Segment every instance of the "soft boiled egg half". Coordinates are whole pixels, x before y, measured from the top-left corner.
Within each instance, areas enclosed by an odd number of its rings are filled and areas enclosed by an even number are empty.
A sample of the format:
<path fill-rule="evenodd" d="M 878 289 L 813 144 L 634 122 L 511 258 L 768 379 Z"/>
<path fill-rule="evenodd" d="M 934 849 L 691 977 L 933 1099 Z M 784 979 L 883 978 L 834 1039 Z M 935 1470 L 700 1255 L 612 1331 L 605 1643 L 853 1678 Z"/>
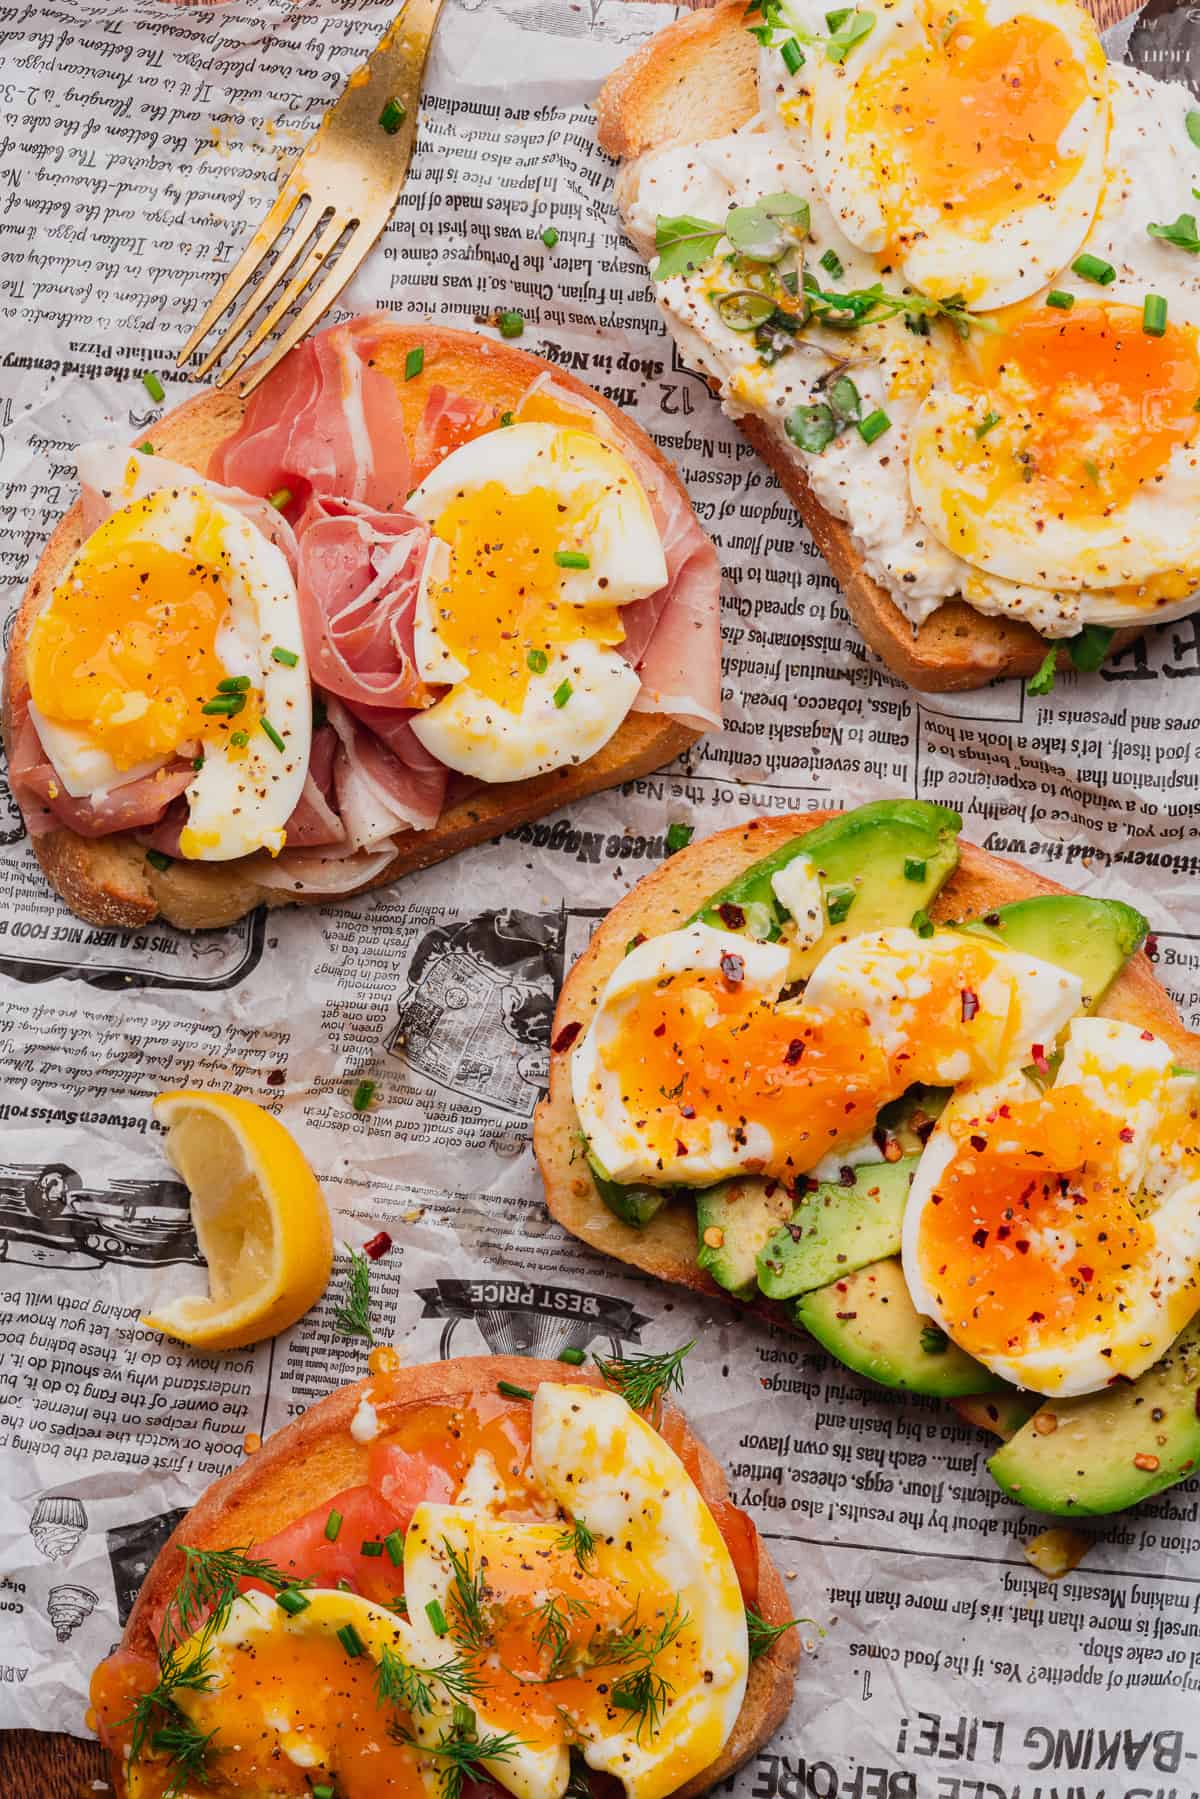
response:
<path fill-rule="evenodd" d="M 1111 590 L 1180 571 L 1187 591 L 1200 573 L 1200 520 L 1193 500 L 1200 466 L 1200 337 L 1194 324 L 1168 322 L 1160 336 L 1146 333 L 1140 305 L 1081 298 L 1067 311 L 1034 300 L 997 317 L 994 332 L 976 333 L 947 352 L 943 374 L 921 405 L 911 436 L 910 472 L 912 496 L 923 521 L 948 549 L 991 576 L 1065 590 Z"/>
<path fill-rule="evenodd" d="M 909 928 L 863 933 L 831 948 L 812 971 L 802 1000 L 779 1000 L 789 978 L 790 949 L 697 924 L 647 941 L 632 950 L 610 976 L 589 1029 L 574 1052 L 571 1070 L 574 1102 L 594 1157 L 613 1180 L 702 1186 L 739 1173 L 760 1173 L 785 1180 L 813 1169 L 831 1151 L 869 1136 L 879 1108 L 914 1083 L 944 1084 L 993 1077 L 1031 1060 L 1031 1046 L 1052 1043 L 1082 1002 L 1080 979 L 1047 963 L 950 930 L 923 938 Z"/>
<path fill-rule="evenodd" d="M 1200 1307 L 1200 1077 L 1175 1070 L 1170 1045 L 1133 1025 L 1103 1018 L 1079 1018 L 1071 1024 L 1054 1084 L 1041 1091 L 1025 1073 L 955 1097 L 939 1121 L 918 1166 L 906 1210 L 903 1246 L 905 1278 L 917 1310 L 934 1318 L 959 1346 L 1008 1381 L 1046 1395 L 1069 1396 L 1095 1391 L 1122 1377 L 1132 1380 L 1158 1360 Z"/>
<path fill-rule="evenodd" d="M 216 862 L 283 847 L 285 825 L 305 785 L 311 730 L 309 683 L 295 584 L 285 557 L 257 528 L 189 471 L 176 470 L 188 483 L 164 485 L 154 457 L 115 452 L 103 479 L 112 512 L 81 546 L 34 621 L 27 643 L 30 713 L 47 756 L 67 793 L 76 798 L 101 797 L 111 789 L 185 760 L 195 771 L 186 789 L 189 816 L 179 843 L 182 857 Z"/>
<path fill-rule="evenodd" d="M 449 767 L 489 782 L 521 780 L 591 756 L 619 729 L 639 689 L 638 675 L 617 649 L 624 638 L 621 607 L 657 592 L 668 580 L 663 548 L 646 495 L 625 457 L 592 432 L 549 423 L 519 422 L 487 433 L 452 452 L 409 497 L 407 509 L 430 524 L 433 534 L 416 605 L 414 643 L 418 672 L 427 684 L 449 690 L 411 723 L 424 746 Z"/>
<path fill-rule="evenodd" d="M 892 261 L 907 282 L 936 298 L 960 296 L 970 308 L 987 310 L 1036 292 L 1080 248 L 1095 213 L 1103 184 L 1109 120 L 1108 75 L 1095 24 L 1073 0 L 895 0 L 827 11 L 825 0 L 784 0 L 779 29 L 794 32 L 806 59 L 790 79 L 782 71 L 778 50 L 770 51 L 769 79 L 784 123 L 810 133 L 816 177 L 841 229 L 854 245 Z"/>

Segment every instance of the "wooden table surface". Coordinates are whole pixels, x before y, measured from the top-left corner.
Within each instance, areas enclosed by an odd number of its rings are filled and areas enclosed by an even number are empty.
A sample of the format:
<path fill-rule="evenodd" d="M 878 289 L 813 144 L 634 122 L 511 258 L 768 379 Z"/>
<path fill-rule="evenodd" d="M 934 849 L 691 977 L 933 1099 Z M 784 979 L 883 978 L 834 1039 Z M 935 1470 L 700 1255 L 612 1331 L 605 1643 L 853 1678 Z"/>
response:
<path fill-rule="evenodd" d="M 100 1799 L 113 1791 L 107 1780 L 106 1758 L 97 1744 L 58 1734 L 13 1730 L 0 1733 L 0 1794 L 7 1799 Z M 1109 27 L 1134 9 L 1139 0 L 1083 0 L 1102 28 Z M 684 4 L 709 5 L 714 0 L 683 0 Z"/>

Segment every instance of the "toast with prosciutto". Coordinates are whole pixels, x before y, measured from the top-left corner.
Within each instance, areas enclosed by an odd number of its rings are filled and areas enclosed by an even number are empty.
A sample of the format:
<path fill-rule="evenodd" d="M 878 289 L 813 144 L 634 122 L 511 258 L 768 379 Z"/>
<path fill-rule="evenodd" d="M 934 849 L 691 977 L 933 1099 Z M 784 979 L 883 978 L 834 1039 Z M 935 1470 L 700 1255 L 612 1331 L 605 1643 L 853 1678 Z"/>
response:
<path fill-rule="evenodd" d="M 81 497 L 52 535 L 27 591 L 9 648 L 4 719 L 11 785 L 46 876 L 77 914 L 102 926 L 138 927 L 159 915 L 184 928 L 227 924 L 259 904 L 315 903 L 389 881 L 585 795 L 663 765 L 720 720 L 719 564 L 674 472 L 634 422 L 580 382 L 509 344 L 375 314 L 323 332 L 295 350 L 248 401 L 207 392 L 167 416 L 137 448 L 91 443 L 79 452 Z"/>
<path fill-rule="evenodd" d="M 119 1647 L 93 1675 L 92 1702 L 119 1799 L 220 1799 L 224 1795 L 337 1795 L 337 1799 L 618 1799 L 707 1792 L 768 1738 L 788 1709 L 800 1649 L 780 1578 L 749 1519 L 729 1502 L 724 1474 L 665 1396 L 679 1381 L 683 1352 L 599 1362 L 596 1371 L 516 1358 L 478 1358 L 386 1372 L 332 1394 L 270 1440 L 253 1459 L 214 1485 L 182 1522 L 149 1571 Z"/>

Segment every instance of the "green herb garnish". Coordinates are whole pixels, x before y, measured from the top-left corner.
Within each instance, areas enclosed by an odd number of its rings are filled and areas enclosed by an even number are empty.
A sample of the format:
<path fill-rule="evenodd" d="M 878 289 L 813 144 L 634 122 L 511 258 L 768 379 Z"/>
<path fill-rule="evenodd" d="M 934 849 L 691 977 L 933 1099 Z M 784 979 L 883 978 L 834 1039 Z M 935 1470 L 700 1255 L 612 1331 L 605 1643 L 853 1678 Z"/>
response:
<path fill-rule="evenodd" d="M 714 255 L 718 244 L 725 233 L 725 226 L 690 215 L 666 216 L 660 215 L 656 222 L 655 245 L 659 255 L 652 276 L 657 281 L 691 272 Z"/>
<path fill-rule="evenodd" d="M 633 1410 L 641 1412 L 660 1402 L 667 1393 L 683 1388 L 683 1361 L 696 1343 L 694 1339 L 675 1350 L 660 1354 L 647 1354 L 608 1359 L 593 1354 L 593 1360 L 606 1383 L 622 1394 Z"/>
<path fill-rule="evenodd" d="M 381 129 L 388 135 L 397 135 L 407 117 L 407 108 L 398 97 L 390 97 L 381 112 L 378 122 Z"/>
<path fill-rule="evenodd" d="M 375 1340 L 370 1321 L 370 1265 L 367 1257 L 360 1250 L 352 1250 L 350 1256 L 350 1263 L 347 1276 L 346 1299 L 335 1315 L 335 1328 L 345 1337 L 364 1337 L 369 1344 L 374 1345 Z"/>
<path fill-rule="evenodd" d="M 679 820 L 669 825 L 665 835 L 665 847 L 668 855 L 673 855 L 689 845 L 694 834 L 694 827 Z M 583 1361 L 582 1351 L 578 1360 Z"/>
<path fill-rule="evenodd" d="M 1035 697 L 1041 697 L 1051 692 L 1055 682 L 1057 662 L 1057 647 L 1051 646 L 1047 651 L 1037 671 L 1028 681 L 1026 687 L 1027 693 Z"/>
<path fill-rule="evenodd" d="M 1167 224 L 1152 223 L 1147 225 L 1147 233 L 1191 254 L 1200 253 L 1200 242 L 1195 215 L 1182 212 L 1173 223 Z"/>

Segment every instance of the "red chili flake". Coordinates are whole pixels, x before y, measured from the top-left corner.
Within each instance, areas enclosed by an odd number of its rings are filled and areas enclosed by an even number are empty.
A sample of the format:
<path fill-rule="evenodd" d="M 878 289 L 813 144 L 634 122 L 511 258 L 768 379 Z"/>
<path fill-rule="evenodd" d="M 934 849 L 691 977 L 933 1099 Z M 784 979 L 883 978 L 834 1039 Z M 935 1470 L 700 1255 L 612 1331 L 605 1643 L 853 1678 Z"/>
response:
<path fill-rule="evenodd" d="M 363 1245 L 363 1253 L 372 1260 L 379 1260 L 392 1246 L 392 1237 L 385 1231 L 381 1231 Z"/>
<path fill-rule="evenodd" d="M 1140 1035 L 1142 1041 L 1150 1042 L 1154 1041 L 1154 1034 L 1148 1030 L 1143 1030 Z"/>
<path fill-rule="evenodd" d="M 1011 1110 L 1009 1105 L 1005 1103 L 998 1108 L 998 1114 L 1001 1118 L 1008 1119 L 1011 1117 Z"/>
<path fill-rule="evenodd" d="M 961 1017 L 963 1022 L 969 1022 L 975 1017 L 979 1009 L 979 1000 L 974 991 L 965 987 L 961 992 Z"/>
<path fill-rule="evenodd" d="M 1127 1143 L 1134 1141 L 1134 1131 L 1129 1127 L 1123 1127 L 1118 1133 L 1120 1141 Z"/>
<path fill-rule="evenodd" d="M 840 1321 L 851 1321 L 857 1318 L 857 1313 L 853 1311 L 847 1312 L 839 1312 L 835 1314 L 836 1318 Z"/>
<path fill-rule="evenodd" d="M 1081 1266 L 1079 1270 L 1079 1276 L 1085 1282 L 1091 1282 L 1094 1277 L 1094 1269 L 1089 1266 Z"/>
<path fill-rule="evenodd" d="M 970 1142 L 972 1146 L 976 1151 L 981 1152 L 987 1148 L 987 1139 L 984 1135 L 975 1134 L 970 1137 Z"/>
<path fill-rule="evenodd" d="M 557 1054 L 563 1053 L 570 1049 L 580 1034 L 583 1025 L 578 1021 L 571 1021 L 557 1034 L 552 1043 L 552 1051 Z"/>
<path fill-rule="evenodd" d="M 1043 1044 L 1035 1043 L 1030 1050 L 1033 1063 L 1041 1075 L 1046 1076 L 1050 1073 L 1049 1063 L 1046 1057 Z"/>
<path fill-rule="evenodd" d="M 1044 1314 L 1039 1311 L 1034 1311 L 1029 1316 L 1029 1322 L 1033 1324 L 1037 1324 L 1044 1321 Z"/>
<path fill-rule="evenodd" d="M 997 1228 L 996 1235 L 998 1241 L 1006 1241 L 1011 1234 L 1010 1226 L 1002 1225 Z"/>
<path fill-rule="evenodd" d="M 993 911 L 984 915 L 983 922 L 989 926 L 995 928 L 1000 926 L 1001 922 L 1000 913 Z"/>
<path fill-rule="evenodd" d="M 688 1153 L 687 1146 L 680 1141 L 676 1139 L 675 1150 L 676 1155 L 680 1157 L 686 1157 Z"/>
<path fill-rule="evenodd" d="M 629 941 L 627 947 L 627 951 L 634 949 L 646 941 L 646 935 L 641 932 L 637 932 Z"/>
<path fill-rule="evenodd" d="M 1015 1247 L 1020 1254 L 1027 1254 L 1031 1246 L 1028 1240 L 1016 1240 Z"/>
<path fill-rule="evenodd" d="M 741 983 L 745 974 L 745 966 L 744 959 L 741 955 L 731 952 L 724 952 L 720 959 L 721 972 L 730 983 L 735 984 Z"/>
<path fill-rule="evenodd" d="M 741 907 L 733 903 L 725 902 L 719 908 L 719 916 L 722 922 L 728 929 L 735 930 L 742 928 L 745 923 L 745 912 Z"/>
<path fill-rule="evenodd" d="M 271 1087 L 279 1087 L 284 1085 L 286 1077 L 284 1069 L 274 1069 L 267 1074 L 266 1081 L 267 1085 Z"/>
<path fill-rule="evenodd" d="M 1197 1418 L 1200 1418 L 1200 1387 L 1196 1388 L 1194 1408 Z"/>
<path fill-rule="evenodd" d="M 977 1247 L 981 1248 L 985 1247 L 988 1239 L 988 1231 L 983 1228 L 979 1228 L 973 1234 L 972 1241 Z"/>
<path fill-rule="evenodd" d="M 794 1066 L 799 1062 L 804 1052 L 805 1045 L 801 1039 L 793 1038 L 789 1043 L 784 1056 L 785 1065 Z"/>
<path fill-rule="evenodd" d="M 1157 934 L 1151 934 L 1145 939 L 1144 950 L 1147 957 L 1152 962 L 1157 960 L 1159 947 Z"/>
<path fill-rule="evenodd" d="M 667 1028 L 664 1021 L 654 1028 L 653 1034 L 656 1038 L 664 1036 Z"/>
<path fill-rule="evenodd" d="M 839 1184 L 845 1187 L 853 1187 L 856 1183 L 855 1169 L 849 1165 L 842 1165 L 839 1171 Z"/>

